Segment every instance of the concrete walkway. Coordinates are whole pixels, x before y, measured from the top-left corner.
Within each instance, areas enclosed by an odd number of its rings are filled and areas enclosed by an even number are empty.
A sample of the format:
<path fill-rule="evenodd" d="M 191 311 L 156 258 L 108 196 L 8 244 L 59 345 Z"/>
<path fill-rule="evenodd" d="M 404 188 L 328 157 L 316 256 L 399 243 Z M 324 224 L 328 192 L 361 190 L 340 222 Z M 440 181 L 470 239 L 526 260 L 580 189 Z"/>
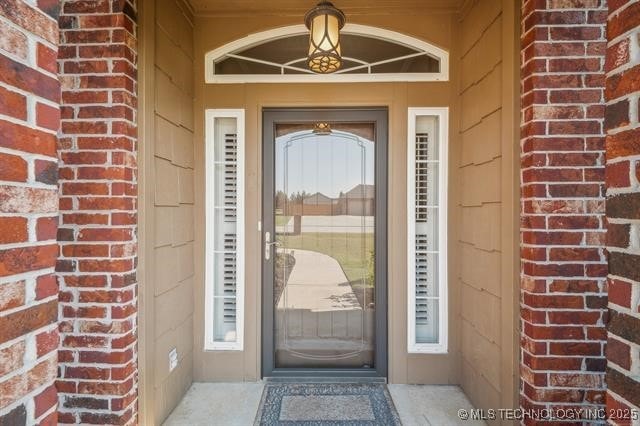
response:
<path fill-rule="evenodd" d="M 253 424 L 263 390 L 263 382 L 256 383 L 194 383 L 180 403 L 165 422 L 164 426 L 249 426 Z M 460 388 L 455 386 L 411 385 L 388 385 L 389 390 L 399 415 L 404 426 L 447 426 L 451 425 L 470 426 L 485 425 L 483 421 L 459 420 L 458 410 L 463 409 L 469 410 L 473 407 Z"/>
<path fill-rule="evenodd" d="M 314 364 L 317 359 L 334 359 L 338 366 L 343 355 L 352 354 L 348 359 L 360 365 L 371 363 L 372 345 L 371 331 L 373 327 L 372 312 L 364 312 L 345 274 L 337 260 L 325 254 L 313 251 L 295 249 L 288 252 L 296 259 L 288 281 L 280 298 L 275 312 L 276 330 L 276 351 L 281 362 L 298 365 L 302 362 Z"/>
<path fill-rule="evenodd" d="M 297 249 L 289 251 L 296 260 L 283 294 L 278 303 L 278 309 L 300 309 L 314 312 L 361 309 L 357 299 L 338 261 L 332 257 L 318 252 Z"/>

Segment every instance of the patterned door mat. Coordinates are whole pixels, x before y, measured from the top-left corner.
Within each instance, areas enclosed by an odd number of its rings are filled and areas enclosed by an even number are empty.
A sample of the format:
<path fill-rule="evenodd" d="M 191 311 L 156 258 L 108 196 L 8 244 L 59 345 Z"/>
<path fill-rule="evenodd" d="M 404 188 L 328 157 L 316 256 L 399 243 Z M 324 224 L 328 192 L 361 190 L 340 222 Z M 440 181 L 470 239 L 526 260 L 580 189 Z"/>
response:
<path fill-rule="evenodd" d="M 297 425 L 310 426 L 331 425 L 348 426 L 381 425 L 397 426 L 401 424 L 392 400 L 385 384 L 357 383 L 306 383 L 302 384 L 282 383 L 269 383 L 265 385 L 254 425 Z"/>

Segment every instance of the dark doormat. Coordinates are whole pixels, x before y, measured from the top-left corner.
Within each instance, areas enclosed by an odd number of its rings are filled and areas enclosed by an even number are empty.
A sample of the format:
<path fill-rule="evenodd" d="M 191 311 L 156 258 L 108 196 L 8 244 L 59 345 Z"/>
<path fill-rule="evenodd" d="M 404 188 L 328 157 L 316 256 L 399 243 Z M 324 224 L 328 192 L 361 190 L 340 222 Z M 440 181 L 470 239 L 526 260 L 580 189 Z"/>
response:
<path fill-rule="evenodd" d="M 386 425 L 392 426 L 401 425 L 399 418 L 390 395 L 385 384 L 357 383 L 307 383 L 303 384 L 281 383 L 267 383 L 264 388 L 254 425 L 302 425 L 306 426 L 337 425 L 343 426 Z"/>

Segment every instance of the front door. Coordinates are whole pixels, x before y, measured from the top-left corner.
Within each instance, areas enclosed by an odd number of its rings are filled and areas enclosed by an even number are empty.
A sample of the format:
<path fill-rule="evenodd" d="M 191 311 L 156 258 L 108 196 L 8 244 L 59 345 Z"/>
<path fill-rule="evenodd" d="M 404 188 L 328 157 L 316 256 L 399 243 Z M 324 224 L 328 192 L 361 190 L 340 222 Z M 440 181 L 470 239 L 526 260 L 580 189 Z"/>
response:
<path fill-rule="evenodd" d="M 386 373 L 386 186 L 387 110 L 382 108 L 361 109 L 264 109 L 263 114 L 263 288 L 263 376 L 322 376 L 385 377 Z"/>

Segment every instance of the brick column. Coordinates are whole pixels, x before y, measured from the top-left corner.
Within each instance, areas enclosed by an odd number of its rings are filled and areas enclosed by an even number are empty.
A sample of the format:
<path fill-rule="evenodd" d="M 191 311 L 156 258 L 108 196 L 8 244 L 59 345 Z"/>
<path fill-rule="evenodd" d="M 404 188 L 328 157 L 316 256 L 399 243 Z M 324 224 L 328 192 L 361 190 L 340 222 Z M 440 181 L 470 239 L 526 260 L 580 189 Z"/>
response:
<path fill-rule="evenodd" d="M 606 379 L 608 388 L 607 407 L 611 409 L 633 408 L 640 414 L 640 161 L 640 124 L 639 120 L 640 88 L 640 1 L 610 1 L 607 37 L 606 117 L 605 124 L 607 132 L 606 145 L 606 174 L 608 231 L 607 246 L 609 253 L 609 275 L 608 279 L 610 316 L 608 327 L 608 364 Z M 611 423 L 623 425 L 629 424 L 629 418 L 610 418 Z"/>
<path fill-rule="evenodd" d="M 521 225 L 521 404 L 524 408 L 601 407 L 605 400 L 604 372 L 605 368 L 606 275 L 607 267 L 605 258 L 603 101 L 606 6 L 605 0 L 525 0 L 522 13 L 522 65 L 521 190 L 522 202 Z M 541 423 L 530 419 L 527 423 Z"/>
<path fill-rule="evenodd" d="M 58 232 L 60 254 L 57 264 L 60 286 L 61 321 L 60 376 L 57 384 L 59 392 L 59 419 L 61 423 L 127 424 L 136 422 L 137 375 L 136 360 L 136 311 L 137 295 L 136 272 L 136 172 L 136 12 L 129 0 L 73 1 L 62 1 L 59 66 L 62 85 L 62 133 L 59 145 L 60 166 L 60 228 Z"/>
<path fill-rule="evenodd" d="M 57 253 L 56 232 L 58 211 L 56 137 L 59 126 L 59 84 L 56 74 L 56 60 L 58 39 L 57 6 L 37 6 L 35 1 L 1 0 L 0 5 L 0 425 L 56 425 L 56 393 L 54 382 L 56 376 L 58 335 L 57 326 L 58 307 L 56 279 L 53 273 Z"/>

